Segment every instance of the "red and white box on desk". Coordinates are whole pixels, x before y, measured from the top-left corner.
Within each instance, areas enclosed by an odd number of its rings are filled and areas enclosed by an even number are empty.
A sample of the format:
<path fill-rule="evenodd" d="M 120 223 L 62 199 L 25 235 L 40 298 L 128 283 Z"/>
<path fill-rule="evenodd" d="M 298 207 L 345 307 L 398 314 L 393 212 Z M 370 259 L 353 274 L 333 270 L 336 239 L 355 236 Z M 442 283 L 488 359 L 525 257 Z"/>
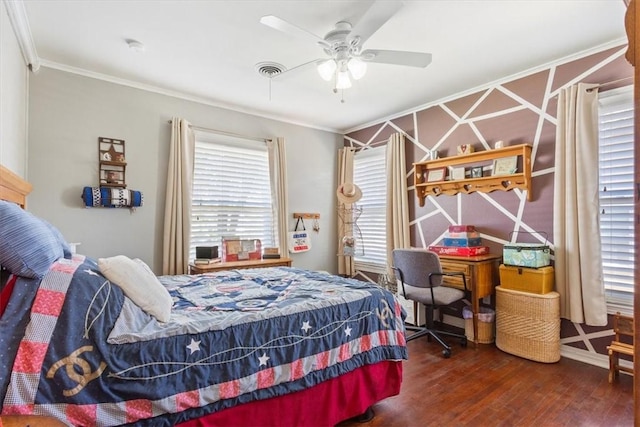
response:
<path fill-rule="evenodd" d="M 428 250 L 436 253 L 439 255 L 467 256 L 473 256 L 489 254 L 489 247 L 485 246 L 461 247 L 445 246 L 441 246 L 435 245 L 430 247 L 429 245 Z"/>

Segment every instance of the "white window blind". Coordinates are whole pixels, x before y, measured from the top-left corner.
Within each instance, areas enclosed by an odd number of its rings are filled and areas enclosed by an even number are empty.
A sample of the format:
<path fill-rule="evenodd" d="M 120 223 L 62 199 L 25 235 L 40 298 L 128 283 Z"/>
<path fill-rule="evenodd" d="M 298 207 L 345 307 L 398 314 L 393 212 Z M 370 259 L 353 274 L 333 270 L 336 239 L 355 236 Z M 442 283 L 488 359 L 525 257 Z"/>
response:
<path fill-rule="evenodd" d="M 356 153 L 354 157 L 354 183 L 360 187 L 363 195 L 356 205 L 362 208 L 362 213 L 357 223 L 363 237 L 356 242 L 356 255 L 354 259 L 357 269 L 376 272 L 384 272 L 387 266 L 386 245 L 386 187 L 387 183 L 386 170 L 386 147 L 377 147 Z"/>
<path fill-rule="evenodd" d="M 232 236 L 244 239 L 260 239 L 263 247 L 276 246 L 277 223 L 274 219 L 269 172 L 269 165 L 267 147 L 264 143 L 208 133 L 198 132 L 196 137 L 193 191 L 190 259 L 195 258 L 195 246 L 220 246 L 222 237 Z"/>
<path fill-rule="evenodd" d="M 610 311 L 627 311 L 633 306 L 634 276 L 634 223 L 633 218 L 634 208 L 633 204 L 634 154 L 634 116 L 632 87 L 628 87 L 609 91 L 600 94 L 599 109 L 599 177 L 600 227 L 604 282 L 607 301 Z"/>

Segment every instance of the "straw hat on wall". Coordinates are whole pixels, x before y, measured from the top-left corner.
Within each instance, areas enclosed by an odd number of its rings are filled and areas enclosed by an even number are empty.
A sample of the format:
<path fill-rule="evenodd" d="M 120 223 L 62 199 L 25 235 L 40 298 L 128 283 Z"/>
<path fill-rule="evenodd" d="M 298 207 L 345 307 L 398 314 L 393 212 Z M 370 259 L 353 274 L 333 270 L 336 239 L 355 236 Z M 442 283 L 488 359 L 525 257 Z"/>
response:
<path fill-rule="evenodd" d="M 362 198 L 362 192 L 360 188 L 356 184 L 350 183 L 344 183 L 338 187 L 337 192 L 337 196 L 339 201 L 345 204 L 352 204 L 356 202 Z"/>

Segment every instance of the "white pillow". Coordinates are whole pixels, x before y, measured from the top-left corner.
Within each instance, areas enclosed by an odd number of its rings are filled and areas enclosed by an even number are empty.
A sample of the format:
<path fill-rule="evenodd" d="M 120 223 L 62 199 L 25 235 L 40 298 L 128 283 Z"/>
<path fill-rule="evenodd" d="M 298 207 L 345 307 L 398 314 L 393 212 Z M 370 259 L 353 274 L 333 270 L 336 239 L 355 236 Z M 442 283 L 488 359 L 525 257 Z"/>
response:
<path fill-rule="evenodd" d="M 108 258 L 102 258 L 98 259 L 98 265 L 101 272 L 105 277 L 113 283 L 121 287 L 127 297 L 131 299 L 134 303 L 147 313 L 163 323 L 169 321 L 173 301 L 167 290 L 159 281 L 148 266 L 142 261 L 138 259 L 135 261 L 123 255 L 119 255 Z"/>

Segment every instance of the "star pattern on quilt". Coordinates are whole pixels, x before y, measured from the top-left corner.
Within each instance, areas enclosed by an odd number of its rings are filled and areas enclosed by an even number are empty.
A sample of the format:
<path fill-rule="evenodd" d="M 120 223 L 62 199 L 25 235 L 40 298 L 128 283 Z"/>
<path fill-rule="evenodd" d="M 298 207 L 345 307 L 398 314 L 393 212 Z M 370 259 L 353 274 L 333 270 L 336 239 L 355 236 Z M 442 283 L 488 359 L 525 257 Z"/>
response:
<path fill-rule="evenodd" d="M 266 366 L 268 361 L 269 359 L 270 361 L 270 357 L 267 356 L 266 353 L 263 353 L 263 355 L 259 357 L 259 366 Z"/>
<path fill-rule="evenodd" d="M 190 354 L 193 354 L 195 352 L 200 350 L 200 345 L 201 341 L 197 341 L 192 338 L 190 344 L 186 346 L 190 351 Z"/>
<path fill-rule="evenodd" d="M 99 276 L 96 272 L 90 269 L 86 269 L 83 271 L 90 275 L 97 276 Z"/>
<path fill-rule="evenodd" d="M 286 348 L 298 345 L 300 342 L 310 340 L 324 340 L 329 336 L 333 334 L 343 334 L 350 337 L 353 330 L 351 326 L 345 326 L 351 323 L 360 324 L 365 318 L 376 315 L 371 311 L 363 311 L 357 313 L 350 317 L 333 322 L 323 326 L 304 337 L 296 334 L 284 335 L 276 339 L 273 339 L 257 346 L 246 346 L 236 347 L 233 349 L 238 349 L 242 348 L 245 354 L 234 360 L 239 360 L 249 357 L 259 351 L 263 352 L 263 356 L 259 357 L 260 362 L 260 366 L 265 366 L 270 357 L 267 356 L 265 350 Z M 141 376 L 128 374 L 159 362 L 153 362 L 132 366 L 120 371 L 111 373 L 110 377 L 132 380 L 146 379 L 144 380 L 154 379 L 160 376 L 176 375 L 185 370 L 195 366 L 214 365 L 221 365 L 230 362 L 224 355 L 229 353 L 231 349 L 228 349 L 217 352 L 208 352 L 200 359 L 194 361 L 172 362 L 172 366 L 184 365 L 169 373 L 161 374 L 154 376 Z M 283 345 L 281 342 L 290 340 L 292 341 Z M 190 348 L 194 345 L 193 343 L 186 347 Z M 196 345 L 200 342 L 197 340 Z"/>
<path fill-rule="evenodd" d="M 309 321 L 304 321 L 303 324 L 304 325 L 300 328 L 306 333 L 308 333 L 311 328 L 312 330 L 312 328 Z"/>

